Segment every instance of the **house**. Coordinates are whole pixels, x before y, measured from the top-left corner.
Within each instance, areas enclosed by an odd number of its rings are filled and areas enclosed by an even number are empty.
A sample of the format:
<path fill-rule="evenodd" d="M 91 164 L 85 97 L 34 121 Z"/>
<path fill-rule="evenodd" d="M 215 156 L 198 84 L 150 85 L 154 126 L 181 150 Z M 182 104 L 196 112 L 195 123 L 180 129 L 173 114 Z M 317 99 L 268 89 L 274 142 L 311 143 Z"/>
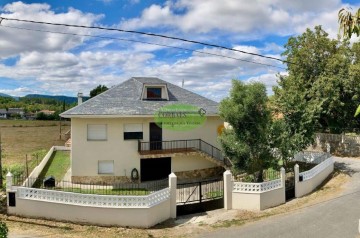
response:
<path fill-rule="evenodd" d="M 23 118 L 25 113 L 24 110 L 25 109 L 19 108 L 9 108 L 7 112 L 7 113 L 9 117 L 12 117 L 17 118 L 15 117 Z"/>
<path fill-rule="evenodd" d="M 72 182 L 79 183 L 89 183 L 141 181 L 147 181 L 167 178 L 170 173 L 174 172 L 180 180 L 209 177 L 221 175 L 224 170 L 224 158 L 219 148 L 217 140 L 219 128 L 223 127 L 224 121 L 218 116 L 218 103 L 196 94 L 185 89 L 157 78 L 141 77 L 134 77 L 82 103 L 81 97 L 79 101 L 79 105 L 61 114 L 65 118 L 71 118 L 71 170 Z M 187 105 L 193 108 L 204 119 L 197 127 L 190 130 L 179 130 L 179 126 L 165 128 L 165 121 L 158 123 L 159 116 L 168 119 L 174 117 L 175 121 L 181 118 L 188 120 L 185 109 L 169 111 L 171 107 L 175 107 Z M 167 108 L 163 112 L 161 108 Z"/>
<path fill-rule="evenodd" d="M 42 113 L 46 115 L 52 115 L 56 112 L 55 111 L 49 110 L 42 110 L 36 113 Z"/>
<path fill-rule="evenodd" d="M 0 119 L 6 119 L 7 117 L 7 110 L 5 109 L 0 109 Z"/>

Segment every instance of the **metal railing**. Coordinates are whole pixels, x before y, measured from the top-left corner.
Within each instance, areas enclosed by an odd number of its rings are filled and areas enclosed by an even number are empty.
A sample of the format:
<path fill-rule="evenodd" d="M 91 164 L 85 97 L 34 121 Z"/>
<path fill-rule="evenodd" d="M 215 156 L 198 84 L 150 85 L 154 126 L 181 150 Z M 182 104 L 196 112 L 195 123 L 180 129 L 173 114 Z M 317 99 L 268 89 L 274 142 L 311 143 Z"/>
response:
<path fill-rule="evenodd" d="M 183 140 L 161 141 L 156 141 L 146 142 L 138 141 L 138 152 L 141 153 L 153 151 L 153 152 L 160 151 L 165 151 L 171 153 L 181 152 L 194 151 L 200 151 L 215 159 L 220 161 L 224 163 L 225 165 L 230 166 L 231 164 L 229 160 L 224 156 L 221 150 L 206 142 L 200 139 L 190 139 L 188 140 Z"/>
<path fill-rule="evenodd" d="M 111 195 L 147 195 L 163 189 L 168 187 L 168 179 L 153 181 L 138 183 L 73 183 L 70 181 L 65 181 L 63 180 L 59 181 L 55 180 L 51 185 L 45 182 L 45 178 L 40 177 L 36 178 L 27 178 L 24 176 L 14 176 L 12 186 L 23 187 L 43 189 L 86 194 Z"/>

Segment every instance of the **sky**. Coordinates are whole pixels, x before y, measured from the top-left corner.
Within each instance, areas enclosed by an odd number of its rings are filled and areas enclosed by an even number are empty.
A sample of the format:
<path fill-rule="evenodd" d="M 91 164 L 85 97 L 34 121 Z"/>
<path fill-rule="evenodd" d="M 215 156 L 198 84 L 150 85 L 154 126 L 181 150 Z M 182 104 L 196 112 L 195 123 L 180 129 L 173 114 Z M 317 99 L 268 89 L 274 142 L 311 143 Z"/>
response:
<path fill-rule="evenodd" d="M 277 84 L 277 75 L 286 73 L 286 65 L 281 62 L 232 51 L 162 38 L 119 32 L 44 25 L 3 20 L 0 25 L 0 92 L 15 96 L 24 96 L 28 94 L 42 94 L 75 96 L 79 91 L 87 95 L 91 89 L 100 84 L 112 87 L 132 77 L 157 77 L 180 86 L 184 83 L 185 88 L 214 100 L 219 101 L 228 95 L 232 78 L 246 82 L 258 81 L 265 84 L 268 94 L 272 94 L 272 87 Z M 108 27 L 167 35 L 220 45 L 239 50 L 280 58 L 289 37 L 300 35 L 308 28 L 320 25 L 335 39 L 338 33 L 337 12 L 344 7 L 358 9 L 360 5 L 359 1 L 341 0 L 252 0 L 171 0 L 167 1 L 115 0 L 84 0 L 14 1 L 0 0 L 0 17 L 79 25 Z M 239 59 L 227 58 L 215 55 L 220 55 Z"/>

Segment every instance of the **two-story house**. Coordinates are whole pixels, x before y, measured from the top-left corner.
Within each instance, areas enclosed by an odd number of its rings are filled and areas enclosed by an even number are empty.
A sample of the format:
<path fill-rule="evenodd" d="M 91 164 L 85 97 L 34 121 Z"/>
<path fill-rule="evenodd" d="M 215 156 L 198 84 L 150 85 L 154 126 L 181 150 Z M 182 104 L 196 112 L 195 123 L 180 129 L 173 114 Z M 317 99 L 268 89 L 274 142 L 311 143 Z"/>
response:
<path fill-rule="evenodd" d="M 61 114 L 62 117 L 71 118 L 71 169 L 72 181 L 76 183 L 121 182 L 132 180 L 148 181 L 166 178 L 172 171 L 181 179 L 211 177 L 219 175 L 224 171 L 224 158 L 219 148 L 217 137 L 223 127 L 224 121 L 218 116 L 218 103 L 196 94 L 180 87 L 157 78 L 134 77 Z M 189 130 L 174 130 L 163 128 L 161 124 L 155 122 L 155 117 L 161 108 L 171 105 L 183 105 L 185 104 L 198 108 L 201 116 L 206 116 L 206 120 L 196 128 Z M 176 113 L 172 116 L 186 115 L 182 113 Z"/>

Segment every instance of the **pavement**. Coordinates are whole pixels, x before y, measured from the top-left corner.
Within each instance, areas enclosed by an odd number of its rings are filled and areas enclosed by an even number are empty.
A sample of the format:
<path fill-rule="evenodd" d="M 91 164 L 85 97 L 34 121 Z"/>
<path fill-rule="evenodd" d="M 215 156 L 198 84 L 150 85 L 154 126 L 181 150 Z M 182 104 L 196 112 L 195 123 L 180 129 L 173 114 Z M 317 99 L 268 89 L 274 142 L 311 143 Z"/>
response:
<path fill-rule="evenodd" d="M 359 229 L 360 221 L 360 160 L 348 158 L 335 158 L 335 166 L 348 173 L 351 177 L 350 181 L 346 184 L 343 192 L 337 197 L 324 202 L 283 215 L 274 216 L 255 222 L 238 227 L 233 227 L 221 229 L 212 232 L 200 234 L 198 237 L 214 238 L 216 237 L 237 238 L 257 237 L 262 238 L 291 238 L 304 238 L 317 237 L 335 238 L 360 237 Z"/>

